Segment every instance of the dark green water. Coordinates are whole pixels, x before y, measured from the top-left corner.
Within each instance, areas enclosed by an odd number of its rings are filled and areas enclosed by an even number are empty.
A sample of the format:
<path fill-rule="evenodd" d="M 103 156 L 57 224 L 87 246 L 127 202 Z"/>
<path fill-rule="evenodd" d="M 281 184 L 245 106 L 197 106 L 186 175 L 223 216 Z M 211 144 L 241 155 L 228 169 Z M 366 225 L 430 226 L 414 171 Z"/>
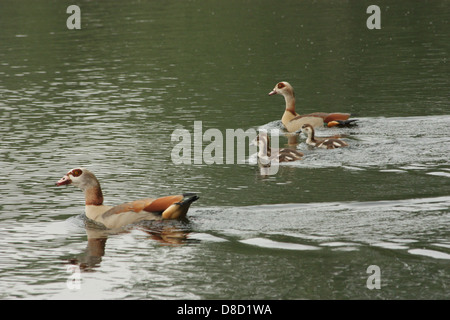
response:
<path fill-rule="evenodd" d="M 449 1 L 380 1 L 382 30 L 368 30 L 366 8 L 373 3 L 362 1 L 288 1 L 279 6 L 269 1 L 80 1 L 82 30 L 68 30 L 66 25 L 68 1 L 2 1 L 0 5 L 0 298 L 65 299 L 91 298 L 166 299 L 449 299 L 450 208 Z M 176 128 L 194 132 L 194 121 L 202 122 L 202 132 L 212 128 L 225 135 L 226 130 L 267 128 L 277 130 L 281 146 L 288 143 L 279 123 L 285 106 L 282 97 L 266 95 L 281 80 L 289 81 L 295 87 L 298 112 L 331 111 L 351 112 L 360 119 L 358 127 L 319 130 L 318 134 L 344 134 L 350 148 L 333 150 L 310 150 L 301 138 L 297 147 L 306 155 L 301 162 L 281 166 L 277 175 L 261 176 L 253 154 L 247 154 L 248 164 L 174 164 L 170 154 L 176 144 L 170 137 Z M 73 187 L 57 188 L 54 183 L 72 167 L 88 166 L 100 179 L 108 205 L 151 196 L 155 197 L 187 191 L 197 192 L 200 197 L 189 212 L 190 221 L 151 225 L 108 237 L 102 253 L 102 243 L 88 244 L 84 222 L 82 193 Z M 81 273 L 80 289 L 71 290 L 66 284 L 72 274 L 67 261 L 94 271 Z M 377 265 L 381 271 L 381 289 L 367 289 L 368 266 Z M 204 141 L 201 150 L 211 143 Z"/>

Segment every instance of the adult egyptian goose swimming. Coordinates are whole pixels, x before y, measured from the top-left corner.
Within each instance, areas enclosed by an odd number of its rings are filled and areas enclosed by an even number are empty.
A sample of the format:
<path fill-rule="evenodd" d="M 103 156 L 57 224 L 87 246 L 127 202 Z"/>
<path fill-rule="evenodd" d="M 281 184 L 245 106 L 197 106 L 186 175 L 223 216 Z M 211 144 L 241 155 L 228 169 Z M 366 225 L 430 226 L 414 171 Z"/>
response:
<path fill-rule="evenodd" d="M 303 115 L 299 115 L 295 110 L 295 96 L 293 87 L 287 82 L 283 81 L 278 83 L 270 93 L 269 91 L 269 96 L 277 94 L 281 94 L 285 98 L 286 108 L 281 120 L 284 126 L 288 132 L 295 132 L 301 129 L 304 124 L 309 124 L 315 127 L 321 127 L 329 123 L 331 127 L 334 124 L 343 124 L 349 119 L 350 115 L 349 113 L 327 113 L 319 112 Z M 337 120 L 342 121 L 333 123 L 332 122 Z M 352 120 L 353 123 L 356 120 Z"/>
<path fill-rule="evenodd" d="M 258 163 L 263 166 L 269 166 L 273 162 L 277 163 L 294 161 L 301 160 L 304 154 L 294 149 L 286 148 L 275 149 L 270 147 L 270 143 L 269 138 L 267 132 L 261 132 L 252 142 L 252 144 L 257 146 L 259 150 L 258 153 Z"/>
<path fill-rule="evenodd" d="M 153 220 L 176 219 L 184 218 L 192 202 L 196 201 L 199 197 L 191 193 L 163 197 L 155 199 L 149 198 L 137 200 L 115 206 L 108 206 L 103 204 L 103 196 L 100 184 L 94 174 L 85 168 L 77 168 L 71 170 L 57 182 L 57 186 L 73 184 L 78 187 L 84 192 L 85 198 L 85 213 L 88 218 L 102 224 L 109 229 L 114 229 L 122 227 L 129 224 L 144 220 Z"/>
<path fill-rule="evenodd" d="M 309 124 L 304 124 L 302 127 L 301 132 L 305 133 L 307 136 L 306 144 L 307 142 L 307 144 L 315 147 L 327 149 L 331 149 L 348 146 L 349 145 L 345 142 L 339 139 L 335 138 L 319 138 L 315 137 L 315 132 L 313 127 Z"/>

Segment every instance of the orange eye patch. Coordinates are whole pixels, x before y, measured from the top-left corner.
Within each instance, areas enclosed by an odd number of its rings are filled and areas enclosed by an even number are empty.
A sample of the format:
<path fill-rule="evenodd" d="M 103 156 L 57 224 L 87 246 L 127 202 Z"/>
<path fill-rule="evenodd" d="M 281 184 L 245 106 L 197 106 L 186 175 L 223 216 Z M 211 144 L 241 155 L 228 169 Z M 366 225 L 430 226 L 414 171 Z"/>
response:
<path fill-rule="evenodd" d="M 80 169 L 75 169 L 71 171 L 71 174 L 75 177 L 77 177 L 81 175 L 82 174 L 82 170 Z"/>
<path fill-rule="evenodd" d="M 279 84 L 278 82 L 277 88 L 280 89 L 284 88 L 285 86 L 285 84 L 281 82 Z"/>

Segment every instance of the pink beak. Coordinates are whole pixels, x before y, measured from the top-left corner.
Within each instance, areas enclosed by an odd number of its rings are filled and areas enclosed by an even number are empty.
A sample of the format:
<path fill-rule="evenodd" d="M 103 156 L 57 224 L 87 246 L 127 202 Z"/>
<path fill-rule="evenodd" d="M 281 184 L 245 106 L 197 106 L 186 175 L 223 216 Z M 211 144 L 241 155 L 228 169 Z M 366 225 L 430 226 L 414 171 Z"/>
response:
<path fill-rule="evenodd" d="M 67 185 L 65 184 L 69 184 L 73 181 L 68 177 L 70 176 L 66 175 L 62 177 L 56 184 L 58 186 Z"/>
<path fill-rule="evenodd" d="M 276 94 L 278 93 L 274 90 L 268 93 L 270 94 L 267 95 L 271 96 Z"/>

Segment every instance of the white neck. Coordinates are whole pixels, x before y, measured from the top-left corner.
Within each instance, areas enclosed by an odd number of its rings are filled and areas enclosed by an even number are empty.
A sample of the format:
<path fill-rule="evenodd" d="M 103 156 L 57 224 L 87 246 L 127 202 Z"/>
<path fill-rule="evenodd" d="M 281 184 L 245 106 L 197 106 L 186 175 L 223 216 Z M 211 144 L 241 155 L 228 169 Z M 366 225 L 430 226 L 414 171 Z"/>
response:
<path fill-rule="evenodd" d="M 288 94 L 284 95 L 286 106 L 286 111 L 288 111 L 294 114 L 296 113 L 295 110 L 295 98 L 293 94 Z"/>

